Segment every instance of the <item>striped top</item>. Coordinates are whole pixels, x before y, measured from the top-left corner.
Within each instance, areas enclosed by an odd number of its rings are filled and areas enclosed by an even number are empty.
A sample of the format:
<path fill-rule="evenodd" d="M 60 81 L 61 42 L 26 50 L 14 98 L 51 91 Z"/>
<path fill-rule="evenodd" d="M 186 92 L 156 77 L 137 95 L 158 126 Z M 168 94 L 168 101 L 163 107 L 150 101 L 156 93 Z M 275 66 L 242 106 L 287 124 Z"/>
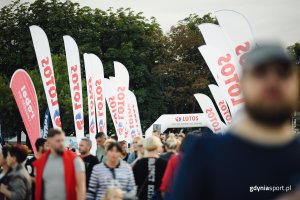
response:
<path fill-rule="evenodd" d="M 117 187 L 121 189 L 124 193 L 123 195 L 124 197 L 129 196 L 134 196 L 136 193 L 136 187 L 132 169 L 127 163 L 121 161 L 119 165 L 115 168 L 113 169 L 109 168 L 106 164 L 102 163 L 95 165 L 92 172 L 89 183 L 89 186 L 87 192 L 87 200 L 102 200 L 104 196 L 107 189 L 111 187 Z"/>

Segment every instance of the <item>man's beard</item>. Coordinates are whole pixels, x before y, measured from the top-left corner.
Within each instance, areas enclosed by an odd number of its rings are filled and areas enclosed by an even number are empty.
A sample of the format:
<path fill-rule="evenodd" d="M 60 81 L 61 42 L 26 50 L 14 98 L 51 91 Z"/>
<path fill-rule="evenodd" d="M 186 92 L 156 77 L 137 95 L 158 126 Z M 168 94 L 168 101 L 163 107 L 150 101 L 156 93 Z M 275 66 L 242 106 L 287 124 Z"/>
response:
<path fill-rule="evenodd" d="M 262 124 L 273 127 L 277 127 L 281 126 L 287 122 L 292 121 L 292 113 L 294 112 L 295 108 L 292 104 L 283 104 L 279 106 L 272 108 L 267 108 L 261 104 L 257 103 L 256 104 L 252 103 L 251 104 L 246 102 L 245 105 L 245 109 L 246 111 L 252 119 L 261 124 Z"/>
<path fill-rule="evenodd" d="M 55 148 L 54 150 L 58 156 L 59 155 L 62 156 L 64 152 L 64 150 L 59 148 Z"/>

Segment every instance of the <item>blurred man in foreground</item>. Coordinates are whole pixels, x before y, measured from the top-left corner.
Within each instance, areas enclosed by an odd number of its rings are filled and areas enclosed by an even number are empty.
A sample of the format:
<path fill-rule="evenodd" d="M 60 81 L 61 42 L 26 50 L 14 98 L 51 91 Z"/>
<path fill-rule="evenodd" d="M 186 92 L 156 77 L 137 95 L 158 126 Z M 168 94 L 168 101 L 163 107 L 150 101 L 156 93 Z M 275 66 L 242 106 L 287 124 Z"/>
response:
<path fill-rule="evenodd" d="M 231 200 L 235 199 L 252 200 L 263 200 L 276 198 L 296 188 L 300 183 L 300 139 L 293 134 L 291 119 L 292 113 L 296 108 L 299 92 L 299 83 L 298 70 L 282 47 L 268 44 L 255 47 L 252 51 L 245 55 L 241 85 L 245 102 L 243 117 L 239 119 L 225 135 L 201 138 L 190 147 L 185 156 L 173 190 L 172 199 L 177 200 L 202 200 Z"/>
<path fill-rule="evenodd" d="M 48 135 L 47 141 L 50 149 L 43 154 L 34 164 L 36 168 L 36 186 L 35 199 L 54 200 L 81 200 L 85 199 L 85 194 L 86 190 L 85 185 L 85 170 L 84 165 L 82 161 L 75 153 L 64 148 L 64 137 L 65 135 L 63 131 L 59 129 L 50 129 Z"/>

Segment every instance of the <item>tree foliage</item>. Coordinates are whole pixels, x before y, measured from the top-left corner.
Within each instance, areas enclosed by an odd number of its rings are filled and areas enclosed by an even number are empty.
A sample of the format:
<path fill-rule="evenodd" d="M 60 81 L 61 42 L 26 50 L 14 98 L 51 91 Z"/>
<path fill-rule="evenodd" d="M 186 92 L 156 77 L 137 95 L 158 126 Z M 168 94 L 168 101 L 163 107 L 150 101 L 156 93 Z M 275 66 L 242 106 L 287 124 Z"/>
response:
<path fill-rule="evenodd" d="M 80 7 L 79 3 L 74 3 L 70 1 L 54 1 L 38 0 L 31 4 L 27 3 L 22 3 L 18 0 L 10 5 L 3 7 L 0 11 L 0 48 L 1 100 L 0 105 L 2 121 L 5 121 L 2 127 L 4 132 L 14 133 L 24 128 L 20 123 L 13 123 L 16 121 L 22 121 L 18 112 L 10 91 L 8 82 L 14 71 L 19 68 L 24 68 L 31 75 L 37 91 L 41 117 L 46 109 L 46 100 L 39 72 L 29 29 L 29 25 L 37 25 L 44 29 L 48 37 L 51 49 L 57 86 L 63 128 L 69 133 L 74 131 L 73 118 L 71 106 L 71 101 L 63 41 L 63 35 L 71 35 L 76 41 L 79 47 L 81 58 L 84 53 L 94 53 L 102 60 L 106 77 L 114 75 L 113 68 L 113 61 L 121 61 L 127 68 L 130 75 L 130 88 L 136 94 L 142 121 L 142 125 L 144 129 L 150 125 L 157 117 L 165 112 L 164 102 L 159 87 L 157 79 L 150 72 L 155 65 L 155 60 L 161 60 L 161 55 L 163 55 L 164 47 L 160 41 L 163 35 L 159 25 L 156 23 L 155 18 L 147 19 L 140 13 L 136 13 L 128 9 L 109 10 L 105 11 L 98 9 L 92 9 L 88 7 Z M 87 123 L 87 108 L 86 91 L 84 77 L 84 67 L 82 67 L 83 90 L 85 110 L 85 118 Z"/>

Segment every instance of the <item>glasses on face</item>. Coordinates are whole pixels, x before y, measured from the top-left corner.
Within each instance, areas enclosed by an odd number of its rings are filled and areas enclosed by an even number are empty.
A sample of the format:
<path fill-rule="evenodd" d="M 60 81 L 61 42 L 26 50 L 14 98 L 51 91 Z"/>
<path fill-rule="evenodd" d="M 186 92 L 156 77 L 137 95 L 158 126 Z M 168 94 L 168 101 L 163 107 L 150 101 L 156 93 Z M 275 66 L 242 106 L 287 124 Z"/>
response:
<path fill-rule="evenodd" d="M 286 79 L 290 78 L 293 73 L 294 69 L 294 67 L 286 65 L 287 64 L 265 64 L 263 65 L 257 66 L 256 68 L 252 70 L 252 74 L 256 77 L 259 78 L 263 78 L 267 77 L 270 73 L 274 73 L 276 76 L 282 80 L 286 80 Z"/>
<path fill-rule="evenodd" d="M 132 142 L 132 144 L 137 144 L 137 142 Z"/>

